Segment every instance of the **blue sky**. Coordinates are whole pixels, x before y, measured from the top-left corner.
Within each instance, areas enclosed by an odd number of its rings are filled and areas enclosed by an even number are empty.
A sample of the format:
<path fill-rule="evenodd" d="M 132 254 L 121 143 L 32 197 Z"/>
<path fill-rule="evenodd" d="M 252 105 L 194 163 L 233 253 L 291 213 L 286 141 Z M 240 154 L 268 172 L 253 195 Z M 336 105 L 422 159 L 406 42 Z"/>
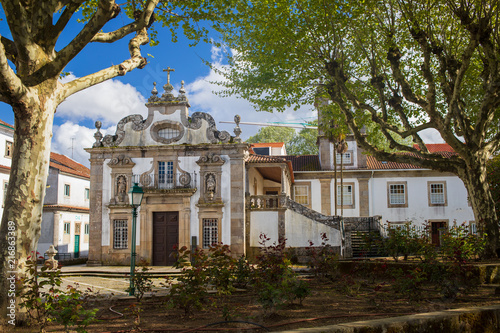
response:
<path fill-rule="evenodd" d="M 283 113 L 268 113 L 256 112 L 248 102 L 235 96 L 223 98 L 214 94 L 220 87 L 209 82 L 220 80 L 219 76 L 203 63 L 202 59 L 207 59 L 217 66 L 225 66 L 220 50 L 202 42 L 194 47 L 189 47 L 189 41 L 179 33 L 178 43 L 172 43 L 170 33 L 167 29 L 157 26 L 160 43 L 157 47 L 142 46 L 142 55 L 148 58 L 149 64 L 143 69 L 136 69 L 122 77 L 118 77 L 82 91 L 70 97 L 58 107 L 54 121 L 52 151 L 67 155 L 88 166 L 88 155 L 83 149 L 91 146 L 93 142 L 94 124 L 96 120 L 102 121 L 104 134 L 114 134 L 115 126 L 120 119 L 131 114 L 141 114 L 146 117 L 146 108 L 144 104 L 149 96 L 155 81 L 161 95 L 168 76 L 163 70 L 168 67 L 174 68 L 175 72 L 171 74 L 171 83 L 179 90 L 181 80 L 185 80 L 185 87 L 191 106 L 191 113 L 201 111 L 210 113 L 214 118 L 219 129 L 233 133 L 234 124 L 220 124 L 219 121 L 233 121 L 234 115 L 239 114 L 244 122 L 305 122 L 314 120 L 317 115 L 312 106 L 307 106 L 298 111 L 289 110 Z M 128 38 L 112 44 L 89 44 L 64 70 L 72 74 L 62 80 L 84 76 L 128 59 Z M 62 48 L 81 28 L 81 23 L 72 22 L 66 33 L 61 36 L 58 49 Z M 0 119 L 11 124 L 15 123 L 11 106 L 0 102 Z M 259 126 L 242 125 L 242 138 L 246 139 L 258 131 Z M 128 20 L 120 15 L 103 29 L 108 32 L 118 25 L 122 24 Z M 0 34 L 11 37 L 6 23 L 4 19 L 0 23 Z M 434 142 L 434 138 L 430 137 L 425 141 Z"/>
<path fill-rule="evenodd" d="M 175 72 L 171 73 L 171 82 L 177 90 L 183 79 L 191 107 L 191 113 L 198 111 L 208 112 L 213 116 L 219 129 L 226 130 L 233 134 L 234 124 L 220 124 L 219 121 L 233 121 L 234 115 L 239 114 L 244 122 L 298 122 L 315 120 L 316 114 L 312 107 L 306 107 L 297 112 L 291 110 L 284 113 L 257 113 L 247 101 L 234 97 L 224 98 L 216 96 L 213 92 L 222 88 L 208 82 L 220 79 L 201 59 L 208 59 L 220 66 L 224 65 L 220 50 L 202 42 L 191 48 L 189 42 L 180 32 L 178 43 L 171 42 L 170 31 L 158 25 L 160 43 L 157 47 L 142 46 L 142 56 L 148 55 L 149 64 L 143 69 L 136 69 L 122 77 L 115 78 L 71 96 L 58 107 L 54 121 L 52 151 L 67 155 L 88 166 L 88 154 L 82 149 L 92 146 L 95 120 L 103 121 L 104 134 L 114 133 L 116 123 L 122 118 L 131 114 L 138 114 L 146 115 L 146 108 L 144 104 L 151 93 L 153 82 L 157 82 L 158 89 L 161 94 L 168 75 L 162 70 L 168 67 L 174 68 Z M 84 76 L 128 59 L 128 38 L 112 44 L 89 44 L 64 70 L 72 74 L 64 80 Z M 81 24 L 73 21 L 67 32 L 61 37 L 58 49 L 62 48 L 81 28 Z M 0 119 L 10 124 L 14 124 L 14 115 L 10 106 L 0 102 Z M 243 132 L 241 136 L 245 139 L 259 131 L 259 126 L 242 125 Z M 4 19 L 0 23 L 0 34 L 11 37 L 6 23 Z M 110 26 L 106 25 L 104 31 L 110 31 L 114 24 L 121 24 L 128 19 L 118 16 Z"/>

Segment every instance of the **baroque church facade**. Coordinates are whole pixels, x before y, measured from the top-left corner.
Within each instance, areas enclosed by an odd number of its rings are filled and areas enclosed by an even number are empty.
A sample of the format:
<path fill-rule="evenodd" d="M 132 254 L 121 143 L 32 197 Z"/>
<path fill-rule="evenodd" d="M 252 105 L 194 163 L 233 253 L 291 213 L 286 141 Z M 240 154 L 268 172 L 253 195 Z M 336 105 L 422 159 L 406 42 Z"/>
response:
<path fill-rule="evenodd" d="M 352 256 L 351 237 L 358 230 L 378 230 L 383 234 L 383 228 L 412 222 L 420 226 L 426 221 L 436 221 L 437 238 L 441 229 L 451 226 L 453 221 L 473 221 L 472 209 L 467 204 L 465 187 L 456 176 L 399 164 L 378 161 L 364 154 L 348 136 L 348 152 L 343 155 L 343 183 L 335 182 L 334 155 L 333 145 L 320 134 L 318 140 L 320 155 L 302 156 L 285 156 L 283 144 L 261 144 L 253 147 L 240 139 L 239 116 L 235 116 L 234 135 L 217 129 L 214 119 L 208 113 L 189 111 L 190 106 L 182 84 L 176 97 L 169 79 L 160 97 L 155 86 L 147 103 L 148 115 L 146 119 L 139 115 L 126 116 L 118 123 L 115 135 L 100 134 L 100 122 L 96 122 L 95 144 L 89 149 L 91 166 L 89 265 L 130 264 L 132 216 L 127 193 L 136 182 L 146 192 L 138 211 L 136 244 L 138 257 L 158 266 L 171 265 L 175 259 L 173 253 L 176 247 L 206 248 L 215 243 L 228 244 L 234 256 L 255 256 L 262 245 L 260 236 L 265 234 L 271 243 L 286 240 L 287 247 L 292 247 L 300 260 L 311 243 L 318 245 L 325 241 L 345 257 Z"/>

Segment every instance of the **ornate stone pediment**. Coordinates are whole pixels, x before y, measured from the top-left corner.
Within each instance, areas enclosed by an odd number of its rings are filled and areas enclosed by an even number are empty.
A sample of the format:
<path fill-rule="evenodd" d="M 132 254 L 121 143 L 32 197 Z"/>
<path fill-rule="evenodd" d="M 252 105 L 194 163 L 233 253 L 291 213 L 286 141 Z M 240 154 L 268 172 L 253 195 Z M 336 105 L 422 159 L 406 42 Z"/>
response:
<path fill-rule="evenodd" d="M 197 162 L 195 162 L 199 165 L 223 165 L 225 162 L 225 160 L 219 155 L 212 153 L 208 153 L 207 155 L 201 156 Z"/>
<path fill-rule="evenodd" d="M 112 158 L 110 162 L 108 164 L 111 168 L 116 167 L 122 167 L 133 168 L 133 167 L 135 164 L 130 158 L 124 155 L 119 155 L 119 156 Z"/>

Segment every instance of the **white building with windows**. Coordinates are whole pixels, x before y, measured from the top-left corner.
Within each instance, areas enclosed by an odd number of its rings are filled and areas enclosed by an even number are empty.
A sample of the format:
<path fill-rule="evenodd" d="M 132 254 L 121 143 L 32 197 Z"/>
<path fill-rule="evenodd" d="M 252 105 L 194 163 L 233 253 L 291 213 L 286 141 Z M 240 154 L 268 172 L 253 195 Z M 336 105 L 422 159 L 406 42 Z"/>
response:
<path fill-rule="evenodd" d="M 171 265 L 175 260 L 175 247 L 206 247 L 219 242 L 229 245 L 234 256 L 245 255 L 250 258 L 259 253 L 261 234 L 265 234 L 271 242 L 286 239 L 286 245 L 294 248 L 298 258 L 304 256 L 311 241 L 318 246 L 322 243 L 322 235 L 326 235 L 331 246 L 347 257 L 352 255 L 351 234 L 360 228 L 383 231 L 387 227 L 409 223 L 420 226 L 430 222 L 433 242 L 439 246 L 440 232 L 454 223 L 473 223 L 473 212 L 467 201 L 467 192 L 461 180 L 453 174 L 424 169 L 406 164 L 378 161 L 358 148 L 352 137 L 347 137 L 348 149 L 342 157 L 334 155 L 333 145 L 323 136 L 318 136 L 319 155 L 303 156 L 287 156 L 283 143 L 245 144 L 240 139 L 239 116 L 235 117 L 235 136 L 217 129 L 213 117 L 203 112 L 189 113 L 190 106 L 182 86 L 177 97 L 172 92 L 173 86 L 167 82 L 164 94 L 159 96 L 155 86 L 147 104 L 148 116 L 130 115 L 119 121 L 115 135 L 103 136 L 100 132 L 101 123 L 97 120 L 94 147 L 89 148 L 91 167 L 89 265 L 129 264 L 131 254 L 133 221 L 127 193 L 136 182 L 145 192 L 136 221 L 136 254 L 156 266 Z M 448 145 L 428 145 L 429 151 L 443 155 L 454 155 Z M 334 160 L 338 162 L 336 173 Z"/>
<path fill-rule="evenodd" d="M 427 222 L 430 226 L 433 242 L 439 246 L 439 236 L 443 229 L 451 227 L 454 223 L 470 225 L 475 232 L 474 215 L 468 199 L 467 191 L 462 181 L 454 174 L 425 169 L 408 164 L 380 161 L 362 152 L 352 137 L 347 137 L 348 150 L 343 157 L 342 176 L 340 170 L 340 154 L 337 154 L 337 192 L 335 201 L 335 174 L 333 160 L 333 145 L 325 138 L 319 138 L 319 155 L 310 156 L 284 157 L 292 162 L 295 182 L 293 191 L 295 201 L 327 215 L 337 214 L 346 217 L 371 216 L 381 216 L 381 226 L 386 228 L 410 223 L 422 229 Z M 430 152 L 447 156 L 454 154 L 450 146 L 446 144 L 426 144 Z"/>
<path fill-rule="evenodd" d="M 47 180 L 47 187 L 44 202 L 41 232 L 37 251 L 43 255 L 50 245 L 54 245 L 59 252 L 61 258 L 73 258 L 88 255 L 89 239 L 89 207 L 90 185 L 90 169 L 65 156 L 52 152 L 50 156 L 49 174 Z M 0 184 L 2 185 L 0 215 L 3 214 L 3 206 L 7 188 L 11 166 L 14 130 L 13 126 L 0 120 L 0 150 L 0 176 Z"/>
<path fill-rule="evenodd" d="M 12 155 L 13 145 L 14 127 L 0 120 L 0 185 L 2 186 L 0 196 L 0 216 L 2 216 L 9 177 L 11 166 Z"/>

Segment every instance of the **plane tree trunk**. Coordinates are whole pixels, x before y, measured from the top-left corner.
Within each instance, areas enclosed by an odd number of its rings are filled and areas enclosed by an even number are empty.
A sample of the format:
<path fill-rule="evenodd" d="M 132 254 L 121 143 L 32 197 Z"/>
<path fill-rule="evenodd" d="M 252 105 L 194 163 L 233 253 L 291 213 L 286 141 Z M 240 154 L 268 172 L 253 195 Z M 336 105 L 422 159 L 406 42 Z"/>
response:
<path fill-rule="evenodd" d="M 500 227 L 494 201 L 490 190 L 488 181 L 486 180 L 487 174 L 486 161 L 466 161 L 467 166 L 464 170 L 460 170 L 459 176 L 464 183 L 468 191 L 469 199 L 471 205 L 474 213 L 475 221 L 480 233 L 486 234 L 487 239 L 487 243 L 485 251 L 485 256 L 491 258 L 496 257 L 500 257 Z"/>

